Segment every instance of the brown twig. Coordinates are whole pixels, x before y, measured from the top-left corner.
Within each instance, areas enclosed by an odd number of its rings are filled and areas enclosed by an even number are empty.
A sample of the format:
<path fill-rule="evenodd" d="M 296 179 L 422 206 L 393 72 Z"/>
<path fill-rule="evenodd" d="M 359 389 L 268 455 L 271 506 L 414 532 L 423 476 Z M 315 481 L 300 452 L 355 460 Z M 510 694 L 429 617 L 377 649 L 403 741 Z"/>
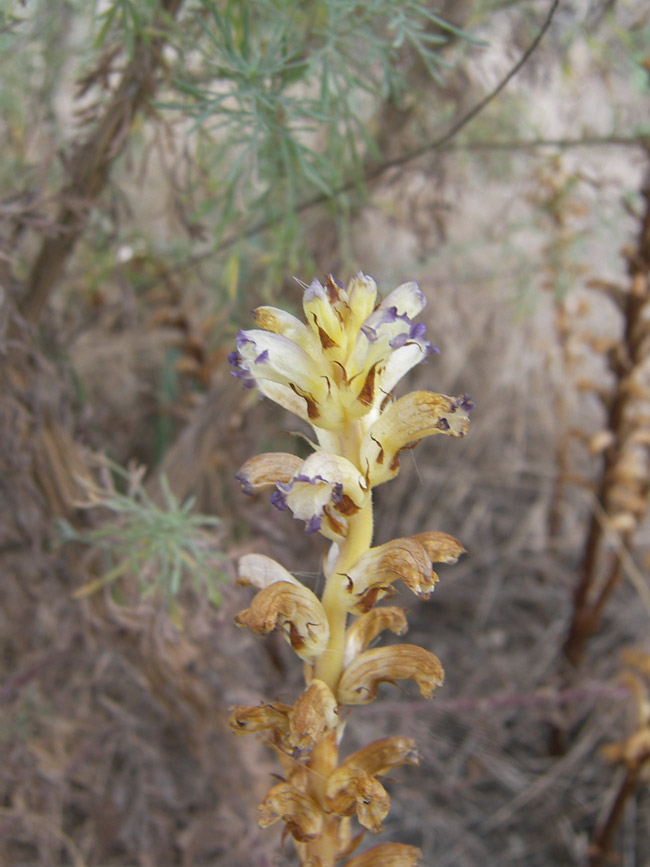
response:
<path fill-rule="evenodd" d="M 164 20 L 159 20 L 155 29 L 156 35 L 148 41 L 140 40 L 136 45 L 133 58 L 126 67 L 112 97 L 90 135 L 69 162 L 69 177 L 59 196 L 61 203 L 56 222 L 58 229 L 56 235 L 44 239 L 26 281 L 21 306 L 22 312 L 31 325 L 38 322 L 52 290 L 59 279 L 66 263 L 85 227 L 90 210 L 107 182 L 112 164 L 125 147 L 135 116 L 144 107 L 155 91 L 158 72 L 163 66 L 162 49 L 165 39 Z M 169 20 L 176 17 L 184 0 L 162 0 L 161 11 Z"/>
<path fill-rule="evenodd" d="M 629 797 L 633 795 L 639 783 L 639 768 L 630 768 L 626 772 L 610 809 L 604 821 L 596 828 L 592 842 L 589 848 L 589 867 L 601 867 L 609 861 L 613 854 L 613 839 L 621 819 L 624 809 Z"/>

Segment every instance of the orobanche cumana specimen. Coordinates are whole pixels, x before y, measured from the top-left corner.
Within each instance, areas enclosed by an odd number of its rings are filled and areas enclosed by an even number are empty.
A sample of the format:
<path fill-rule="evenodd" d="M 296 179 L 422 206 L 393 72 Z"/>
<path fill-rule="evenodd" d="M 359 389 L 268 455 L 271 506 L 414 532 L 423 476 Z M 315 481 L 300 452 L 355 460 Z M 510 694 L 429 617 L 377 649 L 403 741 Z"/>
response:
<path fill-rule="evenodd" d="M 329 867 L 345 862 L 346 867 L 407 867 L 418 864 L 422 853 L 414 846 L 386 842 L 351 858 L 363 834 L 352 831 L 352 817 L 372 833 L 381 832 L 390 799 L 379 778 L 396 766 L 420 762 L 414 741 L 394 735 L 371 743 L 339 762 L 338 749 L 344 726 L 344 706 L 371 703 L 381 683 L 413 679 L 426 699 L 442 684 L 444 673 L 438 658 L 427 650 L 407 643 L 367 649 L 384 629 L 401 636 L 408 628 L 403 608 L 376 604 L 394 594 L 392 584 L 400 579 L 419 597 L 427 600 L 438 580 L 431 563 L 454 563 L 464 549 L 456 539 L 442 532 L 425 532 L 372 547 L 373 523 L 372 489 L 398 475 L 401 451 L 432 434 L 462 437 L 467 431 L 472 400 L 419 390 L 394 401 L 391 391 L 409 370 L 436 350 L 425 337 L 425 324 L 413 322 L 426 303 L 416 282 L 402 284 L 380 301 L 374 279 L 361 273 L 345 288 L 331 276 L 305 287 L 303 299 L 304 322 L 280 309 L 263 305 L 253 313 L 260 330 L 241 331 L 229 360 L 245 387 L 253 387 L 309 424 L 313 430 L 313 453 L 305 459 L 286 453 L 267 453 L 248 459 L 237 475 L 246 493 L 270 488 L 272 504 L 304 522 L 307 533 L 320 533 L 331 543 L 323 564 L 325 583 L 321 599 L 274 559 L 256 553 L 239 560 L 239 583 L 258 589 L 249 607 L 237 614 L 236 623 L 262 635 L 279 628 L 304 664 L 306 688 L 293 706 L 276 702 L 254 707 L 233 707 L 229 722 L 236 733 L 261 732 L 283 764 L 283 780 L 273 787 L 260 806 L 259 822 L 264 828 L 281 819 L 294 840 L 302 866 Z"/>

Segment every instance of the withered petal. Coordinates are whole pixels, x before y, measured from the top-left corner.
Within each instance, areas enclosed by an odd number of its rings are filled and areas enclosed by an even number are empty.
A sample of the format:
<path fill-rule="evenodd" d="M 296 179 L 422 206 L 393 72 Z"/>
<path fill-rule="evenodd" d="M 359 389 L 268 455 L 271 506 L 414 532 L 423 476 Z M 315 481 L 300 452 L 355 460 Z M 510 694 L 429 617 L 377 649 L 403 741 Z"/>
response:
<path fill-rule="evenodd" d="M 421 860 L 422 856 L 421 850 L 415 847 L 397 843 L 383 843 L 368 850 L 360 855 L 356 856 L 345 863 L 344 867 L 417 867 Z"/>
<path fill-rule="evenodd" d="M 241 483 L 244 492 L 249 493 L 274 485 L 278 482 L 284 483 L 289 482 L 302 465 L 303 460 L 297 456 L 289 453 L 271 452 L 255 456 L 245 462 L 235 476 Z"/>
<path fill-rule="evenodd" d="M 368 431 L 361 448 L 362 465 L 367 466 L 370 484 L 374 486 L 389 480 L 396 476 L 399 471 L 399 454 L 403 449 L 427 436 L 439 433 L 461 438 L 468 431 L 469 419 L 467 412 L 472 403 L 465 397 L 451 397 L 427 391 L 417 391 L 406 395 L 387 408 Z"/>
<path fill-rule="evenodd" d="M 289 725 L 290 729 L 288 741 L 291 746 L 303 750 L 310 749 L 327 734 L 337 728 L 339 721 L 337 710 L 337 702 L 329 686 L 319 679 L 314 679 L 296 703 L 291 716 Z"/>
<path fill-rule="evenodd" d="M 405 613 L 403 609 L 395 606 L 387 606 L 374 608 L 356 619 L 346 631 L 345 641 L 344 666 L 346 666 L 362 651 L 385 629 L 390 629 L 394 634 L 401 635 L 407 631 L 408 627 Z"/>
<path fill-rule="evenodd" d="M 313 592 L 304 586 L 281 581 L 273 584 L 258 592 L 253 599 L 249 608 L 239 612 L 235 618 L 235 623 L 239 626 L 246 626 L 257 634 L 265 634 L 276 628 L 280 628 L 296 653 L 302 660 L 309 661 L 318 656 L 326 649 L 329 638 L 329 627 L 326 614 L 321 603 Z"/>
<path fill-rule="evenodd" d="M 259 807 L 259 825 L 265 829 L 280 819 L 285 822 L 287 829 L 296 840 L 303 842 L 319 837 L 322 831 L 323 815 L 317 804 L 306 794 L 287 783 L 281 783 L 273 787 Z"/>
<path fill-rule="evenodd" d="M 328 781 L 326 791 L 326 799 L 328 807 L 340 816 L 349 816 L 355 813 L 361 825 L 375 834 L 384 829 L 381 823 L 389 811 L 390 801 L 388 793 L 376 778 L 357 768 L 337 768 Z"/>
<path fill-rule="evenodd" d="M 461 554 L 466 553 L 466 550 L 457 539 L 450 535 L 439 531 L 431 531 L 417 534 L 411 537 L 425 549 L 427 556 L 432 563 L 439 563 L 452 564 L 456 563 Z"/>
<path fill-rule="evenodd" d="M 382 775 L 390 769 L 404 764 L 419 765 L 421 758 L 414 740 L 399 736 L 391 736 L 373 742 L 347 757 L 341 764 L 341 768 L 353 767 L 364 770 L 367 774 Z"/>
<path fill-rule="evenodd" d="M 384 587 L 399 579 L 403 581 L 413 593 L 424 599 L 428 599 L 438 579 L 436 573 L 431 570 L 431 560 L 424 545 L 418 539 L 408 538 L 397 538 L 383 545 L 372 548 L 364 554 L 347 574 L 349 580 L 347 591 L 350 595 L 350 609 L 358 613 L 360 602 L 363 606 L 368 589 L 375 586 Z"/>
<path fill-rule="evenodd" d="M 415 680 L 423 697 L 428 698 L 432 696 L 436 688 L 442 685 L 444 678 L 444 671 L 438 658 L 428 651 L 415 645 L 395 645 L 368 650 L 358 655 L 343 672 L 337 688 L 337 696 L 340 703 L 353 705 L 370 703 L 376 696 L 379 684 L 383 682 L 393 683 L 398 680 L 409 679 Z"/>
<path fill-rule="evenodd" d="M 236 734 L 254 733 L 270 729 L 289 730 L 289 717 L 292 710 L 291 706 L 278 703 L 272 703 L 267 705 L 257 706 L 235 706 L 230 709 L 229 724 Z"/>

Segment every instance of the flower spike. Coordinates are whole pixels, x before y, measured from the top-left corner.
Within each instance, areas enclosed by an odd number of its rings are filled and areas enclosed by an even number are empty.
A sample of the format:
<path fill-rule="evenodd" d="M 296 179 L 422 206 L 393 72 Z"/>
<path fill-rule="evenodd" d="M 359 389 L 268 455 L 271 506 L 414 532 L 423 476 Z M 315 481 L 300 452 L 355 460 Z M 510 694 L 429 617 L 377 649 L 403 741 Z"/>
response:
<path fill-rule="evenodd" d="M 278 562 L 262 554 L 248 554 L 239 560 L 238 583 L 258 590 L 249 607 L 237 615 L 234 622 L 262 635 L 278 628 L 304 662 L 306 688 L 292 705 L 276 702 L 231 709 L 230 724 L 236 734 L 257 733 L 277 752 L 286 777 L 271 789 L 260 808 L 259 823 L 264 828 L 282 819 L 303 867 L 409 867 L 416 867 L 422 857 L 418 848 L 386 842 L 352 858 L 362 834 L 352 835 L 352 820 L 372 833 L 381 832 L 391 799 L 379 778 L 402 764 L 417 765 L 421 759 L 412 740 L 392 735 L 363 747 L 340 762 L 337 749 L 344 730 L 343 706 L 367 704 L 375 698 L 380 684 L 412 679 L 426 699 L 442 684 L 445 675 L 437 656 L 413 644 L 371 647 L 386 629 L 400 636 L 408 629 L 403 608 L 376 604 L 392 595 L 399 579 L 421 600 L 427 600 L 439 579 L 431 564 L 455 562 L 465 550 L 456 539 L 442 532 L 425 532 L 373 546 L 372 488 L 397 476 L 402 451 L 437 433 L 459 438 L 467 433 L 472 402 L 466 395 L 455 397 L 420 390 L 394 401 L 392 390 L 409 370 L 438 350 L 427 340 L 425 324 L 415 320 L 425 307 L 425 296 L 413 280 L 397 287 L 381 300 L 374 279 L 360 272 L 346 287 L 330 275 L 306 285 L 302 301 L 304 321 L 273 306 L 260 306 L 254 313 L 256 328 L 240 332 L 229 359 L 236 377 L 312 426 L 312 453 L 305 459 L 276 451 L 249 459 L 236 474 L 246 494 L 268 491 L 272 505 L 304 522 L 307 533 L 319 533 L 331 543 L 323 562 L 325 584 L 320 598 Z"/>

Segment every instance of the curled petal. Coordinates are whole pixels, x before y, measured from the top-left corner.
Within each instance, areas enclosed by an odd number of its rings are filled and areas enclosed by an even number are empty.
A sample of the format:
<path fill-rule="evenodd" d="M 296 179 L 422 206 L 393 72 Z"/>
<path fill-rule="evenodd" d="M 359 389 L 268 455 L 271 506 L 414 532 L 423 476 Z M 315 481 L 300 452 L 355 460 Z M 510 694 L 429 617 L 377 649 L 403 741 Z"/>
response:
<path fill-rule="evenodd" d="M 235 476 L 241 483 L 243 491 L 248 494 L 266 487 L 273 486 L 278 482 L 288 482 L 299 469 L 303 462 L 298 456 L 288 453 L 270 452 L 255 456 L 244 463 Z"/>
<path fill-rule="evenodd" d="M 411 539 L 416 541 L 425 549 L 427 556 L 431 562 L 436 563 L 455 564 L 461 554 L 466 553 L 466 549 L 461 545 L 459 541 L 450 535 L 439 531 L 430 531 L 414 535 Z"/>
<path fill-rule="evenodd" d="M 353 767 L 340 767 L 332 774 L 327 783 L 326 794 L 327 805 L 331 810 L 341 816 L 349 816 L 355 813 L 360 824 L 375 834 L 383 830 L 382 821 L 390 809 L 390 799 L 387 792 L 377 779 L 361 770 Z"/>
<path fill-rule="evenodd" d="M 273 584 L 258 592 L 249 607 L 235 616 L 235 623 L 239 626 L 247 626 L 257 634 L 265 634 L 276 628 L 281 628 L 292 647 L 300 658 L 308 662 L 318 656 L 326 649 L 329 638 L 329 626 L 323 606 L 313 592 L 304 586 L 281 581 Z"/>
<path fill-rule="evenodd" d="M 272 729 L 282 732 L 288 732 L 290 714 L 292 710 L 291 706 L 278 703 L 272 703 L 258 707 L 236 706 L 230 709 L 229 724 L 236 734 L 255 733 Z"/>
<path fill-rule="evenodd" d="M 423 697 L 428 698 L 432 696 L 436 688 L 442 685 L 444 678 L 444 672 L 439 660 L 432 654 L 424 649 L 414 645 L 396 645 L 368 650 L 357 656 L 343 672 L 337 688 L 337 697 L 341 703 L 353 705 L 370 703 L 376 696 L 379 684 L 383 682 L 394 683 L 399 680 L 408 679 L 415 680 Z"/>
<path fill-rule="evenodd" d="M 390 406 L 371 427 L 367 433 L 361 448 L 362 465 L 367 466 L 369 479 L 372 486 L 393 478 L 399 472 L 399 454 L 406 447 L 429 435 L 442 434 L 459 437 L 465 436 L 469 423 L 468 411 L 472 404 L 467 397 L 451 397 L 431 392 L 421 391 L 410 393 Z"/>
<path fill-rule="evenodd" d="M 279 819 L 284 821 L 288 830 L 297 841 L 304 842 L 320 836 L 322 829 L 323 816 L 317 804 L 306 794 L 287 783 L 281 783 L 273 787 L 259 807 L 259 823 L 262 828 L 267 828 Z"/>
<path fill-rule="evenodd" d="M 421 850 L 415 847 L 398 843 L 383 843 L 368 850 L 360 855 L 356 856 L 345 863 L 344 867 L 417 867 L 421 860 L 422 856 Z"/>
<path fill-rule="evenodd" d="M 344 666 L 346 666 L 384 630 L 389 629 L 397 635 L 402 635 L 407 631 L 408 627 L 404 610 L 393 606 L 387 606 L 374 608 L 356 619 L 346 631 L 344 658 Z"/>
<path fill-rule="evenodd" d="M 326 735 L 337 728 L 339 721 L 337 710 L 337 702 L 330 688 L 322 680 L 314 679 L 308 688 L 298 700 L 291 715 L 289 736 L 288 741 L 291 746 L 303 750 L 311 749 L 315 743 L 319 741 Z"/>
<path fill-rule="evenodd" d="M 256 554 L 249 554 L 240 558 L 238 565 L 238 576 L 237 583 L 246 586 L 253 586 L 260 590 L 279 582 L 285 582 L 300 586 L 304 586 L 292 574 L 276 561 L 264 555 Z"/>
<path fill-rule="evenodd" d="M 347 574 L 348 580 L 347 592 L 350 598 L 350 610 L 357 612 L 368 610 L 367 602 L 377 596 L 376 589 L 389 587 L 391 583 L 399 579 L 403 580 L 410 590 L 421 598 L 428 599 L 438 579 L 436 573 L 431 570 L 431 559 L 424 545 L 415 538 L 400 538 L 370 549 L 364 554 Z"/>
<path fill-rule="evenodd" d="M 363 770 L 367 773 L 373 775 L 382 775 L 392 768 L 407 764 L 415 766 L 419 765 L 421 757 L 413 740 L 405 737 L 395 736 L 378 740 L 364 747 L 347 757 L 340 767 L 352 767 Z"/>

